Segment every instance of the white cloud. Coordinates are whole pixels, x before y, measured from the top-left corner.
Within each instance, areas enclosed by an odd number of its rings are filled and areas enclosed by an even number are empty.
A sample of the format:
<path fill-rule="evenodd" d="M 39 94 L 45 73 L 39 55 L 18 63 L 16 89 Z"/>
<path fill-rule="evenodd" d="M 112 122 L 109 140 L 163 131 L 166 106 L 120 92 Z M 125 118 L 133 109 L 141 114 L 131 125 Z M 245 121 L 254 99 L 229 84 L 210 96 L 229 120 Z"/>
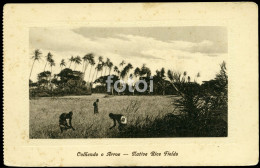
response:
<path fill-rule="evenodd" d="M 56 63 L 56 67 L 53 68 L 54 73 L 58 73 L 60 69 L 59 64 L 62 59 L 68 60 L 71 55 L 77 55 L 82 56 L 88 53 L 92 52 L 97 56 L 102 55 L 104 58 L 109 57 L 116 66 L 123 60 L 133 63 L 134 68 L 140 66 L 144 63 L 154 72 L 162 67 L 169 69 L 173 69 L 181 71 L 187 70 L 191 77 L 196 75 L 197 72 L 201 72 L 201 80 L 208 80 L 214 77 L 215 73 L 219 70 L 219 63 L 226 59 L 226 55 L 224 56 L 217 53 L 212 53 L 212 47 L 214 47 L 214 43 L 210 41 L 206 40 L 197 43 L 182 41 L 161 41 L 153 38 L 128 34 L 118 34 L 118 36 L 113 37 L 107 37 L 87 38 L 71 30 L 65 29 L 43 29 L 35 28 L 30 31 L 30 47 L 31 51 L 37 48 L 41 49 L 44 56 L 49 52 L 53 53 Z M 36 64 L 31 79 L 36 80 L 38 73 L 43 70 L 44 64 L 43 62 L 40 64 Z M 77 70 L 81 70 L 79 66 Z"/>

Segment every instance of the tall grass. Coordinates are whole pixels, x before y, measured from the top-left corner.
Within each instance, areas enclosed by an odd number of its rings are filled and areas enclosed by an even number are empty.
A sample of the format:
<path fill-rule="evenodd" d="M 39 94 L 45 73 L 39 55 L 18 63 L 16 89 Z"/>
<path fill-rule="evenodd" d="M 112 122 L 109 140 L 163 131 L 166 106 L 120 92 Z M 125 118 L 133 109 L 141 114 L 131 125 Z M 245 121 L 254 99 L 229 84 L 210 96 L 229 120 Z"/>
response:
<path fill-rule="evenodd" d="M 217 74 L 215 79 L 208 82 L 202 85 L 196 84 L 198 83 L 184 82 L 178 83 L 178 91 L 182 97 L 174 100 L 173 103 L 178 109 L 180 115 L 176 115 L 169 113 L 163 116 L 158 116 L 152 119 L 151 117 L 147 116 L 144 123 L 136 119 L 135 123 L 126 127 L 125 130 L 121 131 L 118 137 L 129 137 L 133 138 L 144 137 L 223 137 L 227 136 L 227 120 L 225 119 L 227 115 L 228 94 L 227 90 L 228 86 L 228 79 L 226 69 L 226 65 L 224 61 L 220 66 L 221 68 L 220 72 Z"/>
<path fill-rule="evenodd" d="M 133 124 L 137 121 L 144 124 L 147 116 L 154 118 L 159 115 L 164 115 L 172 111 L 172 107 L 168 105 L 171 104 L 172 98 L 168 96 L 106 96 L 102 94 L 94 94 L 90 96 L 79 96 L 57 97 L 49 98 L 51 97 L 39 98 L 30 100 L 30 122 L 29 120 L 30 129 L 29 133 L 31 138 L 39 138 L 43 139 L 50 138 L 111 138 L 116 137 L 120 134 L 117 127 L 110 130 L 108 129 L 113 125 L 113 121 L 108 116 L 109 113 L 122 114 L 126 116 L 128 121 L 128 126 Z M 73 111 L 73 117 L 72 124 L 76 130 L 67 130 L 61 134 L 58 126 L 59 116 L 61 113 Z M 99 97 L 99 114 L 94 116 L 93 106 L 93 102 Z"/>

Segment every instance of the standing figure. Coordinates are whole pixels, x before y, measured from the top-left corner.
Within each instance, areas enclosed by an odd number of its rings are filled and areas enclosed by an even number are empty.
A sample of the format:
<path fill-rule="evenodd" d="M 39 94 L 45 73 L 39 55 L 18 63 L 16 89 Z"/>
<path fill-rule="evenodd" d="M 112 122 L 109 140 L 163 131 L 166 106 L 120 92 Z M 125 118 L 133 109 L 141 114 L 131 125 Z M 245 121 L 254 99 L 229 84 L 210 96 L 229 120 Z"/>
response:
<path fill-rule="evenodd" d="M 116 125 L 116 121 L 119 125 L 118 128 L 120 132 L 126 124 L 127 122 L 127 118 L 121 114 L 116 114 L 110 113 L 109 116 L 113 121 L 114 122 L 113 126 L 108 129 L 110 129 L 114 128 Z"/>
<path fill-rule="evenodd" d="M 93 103 L 94 109 L 94 114 L 98 114 L 98 105 L 99 99 L 98 99 Z"/>
<path fill-rule="evenodd" d="M 70 129 L 75 130 L 72 125 L 71 123 L 73 112 L 71 111 L 68 113 L 62 113 L 59 118 L 59 126 L 62 134 L 63 130 L 65 130 Z"/>

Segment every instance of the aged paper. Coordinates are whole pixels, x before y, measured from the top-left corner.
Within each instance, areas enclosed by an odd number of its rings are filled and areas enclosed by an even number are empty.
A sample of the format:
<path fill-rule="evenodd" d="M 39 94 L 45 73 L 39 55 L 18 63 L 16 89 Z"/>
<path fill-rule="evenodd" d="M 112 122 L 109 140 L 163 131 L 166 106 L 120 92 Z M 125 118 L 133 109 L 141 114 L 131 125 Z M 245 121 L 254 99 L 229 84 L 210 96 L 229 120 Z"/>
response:
<path fill-rule="evenodd" d="M 4 164 L 10 166 L 222 166 L 255 165 L 259 161 L 258 85 L 258 6 L 252 2 L 223 3 L 174 3 L 88 4 L 5 4 L 3 12 L 3 51 L 4 129 Z"/>

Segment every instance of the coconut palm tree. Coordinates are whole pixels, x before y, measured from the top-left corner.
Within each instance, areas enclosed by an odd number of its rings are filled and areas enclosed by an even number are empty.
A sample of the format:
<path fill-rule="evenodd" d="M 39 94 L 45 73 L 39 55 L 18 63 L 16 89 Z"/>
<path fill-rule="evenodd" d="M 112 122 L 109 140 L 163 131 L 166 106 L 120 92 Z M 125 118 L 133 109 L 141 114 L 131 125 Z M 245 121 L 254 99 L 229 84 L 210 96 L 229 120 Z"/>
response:
<path fill-rule="evenodd" d="M 41 54 L 42 54 L 40 50 L 38 49 L 37 48 L 34 52 L 34 54 L 31 59 L 33 59 L 33 62 L 32 67 L 30 73 L 29 80 L 31 76 L 31 75 L 34 65 L 35 61 L 39 61 L 41 58 Z"/>
<path fill-rule="evenodd" d="M 83 62 L 82 69 L 82 73 L 84 73 L 85 67 L 86 62 L 87 64 L 88 58 L 88 54 L 87 54 L 82 58 Z"/>
<path fill-rule="evenodd" d="M 103 62 L 103 56 L 99 56 L 98 59 L 99 62 L 98 63 L 98 64 L 102 62 Z"/>
<path fill-rule="evenodd" d="M 124 64 L 126 64 L 124 60 L 122 60 L 122 63 L 121 61 L 120 66 L 124 66 Z"/>
<path fill-rule="evenodd" d="M 80 64 L 81 64 L 82 60 L 80 56 L 76 56 L 74 60 L 75 64 L 74 68 L 74 72 L 76 70 L 76 66 Z"/>
<path fill-rule="evenodd" d="M 124 68 L 121 73 L 120 76 L 122 77 L 123 81 L 124 79 L 127 75 L 129 72 L 133 67 L 131 63 L 128 63 Z"/>
<path fill-rule="evenodd" d="M 49 63 L 49 64 L 51 68 L 51 75 L 52 73 L 52 67 L 55 66 L 55 62 L 52 58 Z"/>
<path fill-rule="evenodd" d="M 134 71 L 134 75 L 137 79 L 138 77 L 139 75 L 140 77 L 141 71 L 139 67 L 138 66 Z"/>
<path fill-rule="evenodd" d="M 49 63 L 53 57 L 53 56 L 49 51 L 46 57 L 46 62 L 44 68 L 44 73 L 46 68 L 47 63 Z"/>
<path fill-rule="evenodd" d="M 118 65 L 123 68 L 121 70 L 122 72 L 123 69 L 124 64 L 126 64 L 126 63 L 123 59 L 122 62 Z"/>
<path fill-rule="evenodd" d="M 108 57 L 104 65 L 105 69 L 104 75 L 106 75 L 107 68 L 109 68 L 110 60 Z"/>
<path fill-rule="evenodd" d="M 62 59 L 60 64 L 61 70 L 62 72 L 62 68 L 63 66 L 66 67 L 66 64 L 64 59 Z"/>
<path fill-rule="evenodd" d="M 98 64 L 100 63 L 100 59 L 102 62 L 103 57 L 101 56 L 98 57 L 98 62 L 94 70 L 94 71 L 91 82 L 92 82 L 94 81 L 94 77 L 97 72 L 98 74 L 97 68 L 98 70 Z"/>
<path fill-rule="evenodd" d="M 102 77 L 104 66 L 105 68 L 105 62 L 102 61 L 100 65 L 102 65 L 100 67 L 101 75 Z"/>
<path fill-rule="evenodd" d="M 98 72 L 103 70 L 103 64 L 102 66 L 103 61 L 102 63 L 97 65 L 97 71 L 96 78 L 97 80 Z M 102 73 L 101 71 L 101 75 L 102 77 Z"/>
<path fill-rule="evenodd" d="M 170 70 L 168 70 L 167 75 L 170 80 L 171 81 L 175 83 L 180 83 L 181 81 L 181 73 L 179 72 L 174 72 Z"/>
<path fill-rule="evenodd" d="M 88 53 L 90 54 L 86 54 L 83 58 L 83 69 L 82 70 L 83 74 L 83 78 L 85 78 L 85 74 L 88 66 L 90 63 L 92 58 L 93 60 L 94 56 L 92 53 Z"/>
<path fill-rule="evenodd" d="M 96 79 L 98 79 L 98 72 L 102 70 L 102 64 L 98 64 L 95 69 L 96 69 Z"/>
<path fill-rule="evenodd" d="M 98 64 L 95 68 L 92 78 L 91 82 L 93 82 L 95 74 L 97 71 Z"/>
<path fill-rule="evenodd" d="M 117 75 L 118 77 L 120 73 L 120 72 L 117 66 L 114 66 L 114 71 Z"/>
<path fill-rule="evenodd" d="M 111 63 L 110 61 L 108 65 L 109 71 L 109 75 L 110 75 L 113 65 L 112 61 Z"/>
<path fill-rule="evenodd" d="M 49 64 L 51 68 L 51 77 L 52 75 L 52 67 L 55 66 L 55 62 L 52 58 L 49 63 Z M 49 82 L 52 90 L 51 82 L 51 78 L 50 76 L 50 81 Z"/>
<path fill-rule="evenodd" d="M 128 63 L 127 68 L 128 66 L 128 73 L 132 68 L 133 70 L 133 67 L 131 63 Z"/>
<path fill-rule="evenodd" d="M 99 67 L 100 69 L 101 68 L 100 65 L 98 64 L 102 64 L 103 60 L 103 56 L 99 56 L 98 59 L 98 63 L 97 67 L 99 66 Z M 99 68 L 96 68 L 97 69 Z"/>
<path fill-rule="evenodd" d="M 170 79 L 172 85 L 179 94 L 183 97 L 184 97 L 184 94 L 181 92 L 179 90 L 176 86 L 175 83 L 180 83 L 181 82 L 180 77 L 181 79 L 181 74 L 178 72 L 174 72 L 170 70 L 168 70 L 167 74 L 169 79 Z"/>
<path fill-rule="evenodd" d="M 159 89 L 158 91 L 158 86 L 160 87 L 160 91 L 162 91 L 162 95 L 165 95 L 165 89 L 167 84 L 166 83 L 165 76 L 166 78 L 165 73 L 165 69 L 163 68 L 160 70 L 156 70 L 156 75 L 153 76 L 153 79 L 156 85 L 157 91 L 158 93 Z"/>
<path fill-rule="evenodd" d="M 74 56 L 71 56 L 71 58 L 69 60 L 70 63 L 69 68 L 71 67 L 72 62 L 76 61 L 75 60 Z"/>
<path fill-rule="evenodd" d="M 137 68 L 135 68 L 134 72 L 134 76 L 139 80 L 138 76 L 139 77 L 141 73 L 141 71 L 139 67 L 138 66 Z M 133 86 L 133 94 L 134 96 L 135 88 L 135 83 Z"/>
<path fill-rule="evenodd" d="M 95 64 L 95 62 L 94 57 L 88 61 L 90 61 L 91 68 L 90 69 L 89 76 L 89 80 L 87 81 L 90 81 L 90 77 L 92 69 Z M 94 71 L 94 73 L 95 73 L 95 72 Z"/>

